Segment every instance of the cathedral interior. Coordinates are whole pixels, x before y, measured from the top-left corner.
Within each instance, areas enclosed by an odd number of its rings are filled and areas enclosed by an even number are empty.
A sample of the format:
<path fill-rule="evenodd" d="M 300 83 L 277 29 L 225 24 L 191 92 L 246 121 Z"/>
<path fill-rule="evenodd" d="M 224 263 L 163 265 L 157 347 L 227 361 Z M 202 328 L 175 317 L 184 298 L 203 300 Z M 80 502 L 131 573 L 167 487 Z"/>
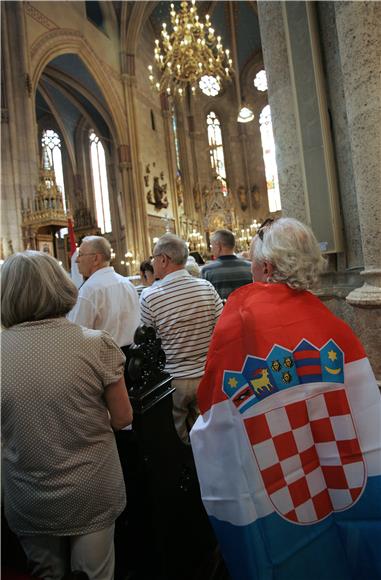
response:
<path fill-rule="evenodd" d="M 155 240 L 168 230 L 188 240 L 190 249 L 210 258 L 209 234 L 219 227 L 229 228 L 236 234 L 238 252 L 247 250 L 259 224 L 268 217 L 288 215 L 310 224 L 328 261 L 319 295 L 335 313 L 344 318 L 362 339 L 376 373 L 380 377 L 380 325 L 381 291 L 380 236 L 380 6 L 379 2 L 275 2 L 245 0 L 201 2 L 34 2 L 2 2 L 2 168 L 1 261 L 14 252 L 30 248 L 50 252 L 70 270 L 68 217 L 73 224 L 77 243 L 85 234 L 102 233 L 112 242 L 115 269 L 127 277 L 137 275 L 140 261 L 150 256 Z M 181 36 L 185 17 L 202 23 L 198 40 L 193 36 Z M 177 51 L 172 66 L 167 53 Z"/>
<path fill-rule="evenodd" d="M 327 262 L 317 295 L 332 311 L 350 325 L 363 344 L 379 384 L 381 380 L 381 87 L 381 2 L 317 1 L 222 0 L 181 2 L 160 1 L 57 1 L 5 1 L 1 3 L 1 218 L 0 263 L 13 253 L 29 249 L 51 253 L 70 272 L 72 227 L 77 245 L 86 235 L 103 234 L 111 243 L 114 270 L 136 281 L 141 261 L 150 257 L 157 239 L 166 232 L 175 232 L 206 260 L 211 259 L 210 236 L 218 228 L 229 228 L 236 236 L 236 252 L 248 251 L 252 238 L 265 219 L 292 216 L 311 226 Z M 161 473 L 163 463 L 174 458 L 158 455 L 154 483 L 164 498 L 167 492 Z M 158 512 L 158 521 L 165 521 L 167 508 L 174 499 L 168 497 Z M 202 578 L 226 578 L 210 570 Z M 179 509 L 172 523 L 177 530 L 181 516 Z M 189 478 L 184 470 L 180 475 L 186 490 Z M 143 562 L 146 548 L 141 545 L 136 549 Z M 154 424 L 150 426 L 151 445 L 157 432 Z"/>

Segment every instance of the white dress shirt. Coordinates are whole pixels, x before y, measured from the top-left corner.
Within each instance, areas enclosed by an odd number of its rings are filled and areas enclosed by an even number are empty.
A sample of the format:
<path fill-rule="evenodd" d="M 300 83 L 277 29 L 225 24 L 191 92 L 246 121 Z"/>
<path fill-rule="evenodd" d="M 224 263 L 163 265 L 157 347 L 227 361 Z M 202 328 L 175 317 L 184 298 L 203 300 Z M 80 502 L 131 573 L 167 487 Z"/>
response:
<path fill-rule="evenodd" d="M 92 274 L 79 290 L 77 303 L 67 316 L 69 320 L 82 326 L 93 329 L 105 330 L 109 332 L 119 346 L 130 345 L 133 341 L 134 332 L 140 323 L 139 299 L 136 289 L 128 279 L 116 273 L 113 267 L 104 267 Z"/>

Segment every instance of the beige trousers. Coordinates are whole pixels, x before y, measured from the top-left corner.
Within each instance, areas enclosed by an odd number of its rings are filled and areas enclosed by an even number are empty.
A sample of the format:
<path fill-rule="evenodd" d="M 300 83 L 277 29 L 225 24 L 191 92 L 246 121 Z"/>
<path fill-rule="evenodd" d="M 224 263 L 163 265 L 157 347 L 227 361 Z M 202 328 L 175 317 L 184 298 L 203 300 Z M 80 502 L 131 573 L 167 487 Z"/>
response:
<path fill-rule="evenodd" d="M 189 443 L 189 432 L 197 418 L 199 413 L 196 396 L 197 390 L 201 377 L 197 378 L 187 379 L 172 379 L 172 385 L 176 390 L 173 394 L 173 413 L 174 423 L 178 434 L 181 440 L 186 443 Z"/>
<path fill-rule="evenodd" d="M 95 532 L 76 536 L 50 536 L 46 535 L 24 536 L 19 536 L 19 540 L 30 564 L 32 575 L 47 580 L 60 580 L 71 571 L 80 571 L 85 572 L 90 580 L 112 580 L 114 576 L 114 524 L 109 527 Z"/>

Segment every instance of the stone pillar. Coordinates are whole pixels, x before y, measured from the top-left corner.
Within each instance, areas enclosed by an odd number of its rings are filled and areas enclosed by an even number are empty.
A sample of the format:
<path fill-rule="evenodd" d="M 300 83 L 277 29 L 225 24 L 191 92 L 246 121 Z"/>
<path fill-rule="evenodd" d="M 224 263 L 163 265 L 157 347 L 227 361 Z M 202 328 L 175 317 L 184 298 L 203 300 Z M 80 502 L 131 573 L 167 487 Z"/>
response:
<path fill-rule="evenodd" d="M 180 232 L 179 216 L 177 195 L 176 174 L 176 160 L 175 158 L 172 134 L 172 121 L 168 98 L 166 94 L 162 94 L 161 97 L 161 105 L 165 137 L 165 143 L 168 163 L 169 177 L 169 181 L 171 192 L 171 198 L 172 210 L 175 226 L 175 231 L 178 235 Z"/>
<path fill-rule="evenodd" d="M 343 82 L 348 121 L 354 176 L 356 187 L 364 263 L 364 269 L 361 273 L 364 278 L 364 285 L 352 291 L 346 298 L 349 303 L 356 306 L 373 307 L 381 307 L 381 140 L 380 136 L 381 114 L 381 87 L 380 83 L 381 53 L 381 4 L 377 2 L 339 2 L 334 3 Z"/>
<path fill-rule="evenodd" d="M 2 7 L 2 80 L 3 84 L 2 92 L 4 111 L 2 111 L 2 180 L 1 184 L 2 198 L 2 234 L 4 238 L 6 254 L 24 249 L 21 228 L 21 201 L 33 198 L 38 181 L 39 162 L 34 102 L 30 77 L 30 67 L 26 42 L 25 17 L 23 3 L 5 2 Z"/>
<path fill-rule="evenodd" d="M 294 217 L 304 222 L 308 222 L 308 214 L 305 200 L 303 171 L 299 143 L 299 137 L 295 112 L 293 88 L 291 75 L 289 67 L 287 42 L 283 19 L 282 2 L 265 0 L 257 1 L 264 64 L 267 74 L 269 103 L 271 108 L 274 137 L 276 145 L 276 156 L 282 207 L 283 214 Z"/>
<path fill-rule="evenodd" d="M 148 257 L 151 253 L 150 242 L 148 234 L 148 221 L 144 194 L 143 175 L 141 164 L 139 138 L 137 127 L 135 100 L 136 102 L 136 95 L 135 56 L 130 54 L 124 54 L 125 69 L 122 75 L 128 140 L 128 144 L 119 146 L 119 165 L 121 173 L 123 187 L 124 203 L 126 210 L 126 236 L 128 248 L 134 255 L 135 259 L 140 260 Z"/>

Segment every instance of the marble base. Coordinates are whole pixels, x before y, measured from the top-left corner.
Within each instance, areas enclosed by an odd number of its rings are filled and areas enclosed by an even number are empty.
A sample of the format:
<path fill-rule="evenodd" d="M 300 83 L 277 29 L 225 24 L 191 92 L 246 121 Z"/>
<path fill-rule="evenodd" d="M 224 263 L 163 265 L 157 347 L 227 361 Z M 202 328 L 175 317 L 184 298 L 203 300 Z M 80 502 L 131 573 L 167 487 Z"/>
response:
<path fill-rule="evenodd" d="M 370 308 L 381 307 L 381 287 L 374 286 L 365 282 L 363 286 L 355 289 L 349 293 L 346 299 L 351 305 L 360 307 L 365 308 Z"/>

